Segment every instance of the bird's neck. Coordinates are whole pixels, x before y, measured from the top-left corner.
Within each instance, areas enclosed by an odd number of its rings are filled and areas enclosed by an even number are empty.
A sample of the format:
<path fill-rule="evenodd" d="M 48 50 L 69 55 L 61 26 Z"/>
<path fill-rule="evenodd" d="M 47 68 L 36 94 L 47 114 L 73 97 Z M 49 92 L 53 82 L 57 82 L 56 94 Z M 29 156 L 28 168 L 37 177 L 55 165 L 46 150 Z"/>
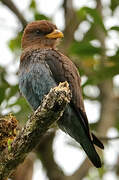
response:
<path fill-rule="evenodd" d="M 46 46 L 37 44 L 33 44 L 35 45 L 28 46 L 22 49 L 22 54 L 25 54 L 23 55 L 27 54 L 27 52 L 40 49 L 40 50 L 49 49 L 56 49 L 56 47 Z"/>
<path fill-rule="evenodd" d="M 32 45 L 34 44 L 28 46 L 24 48 L 23 47 L 23 51 L 27 51 L 31 50 L 40 49 L 51 48 L 55 49 L 55 47 L 51 46 L 47 46 L 36 44 Z"/>
<path fill-rule="evenodd" d="M 28 53 L 29 55 L 29 51 L 31 54 L 32 51 L 37 50 L 46 50 L 44 49 L 48 50 L 46 49 L 52 49 L 57 50 L 56 46 L 48 46 L 44 45 L 46 46 L 42 45 L 39 46 L 39 44 L 32 44 L 31 46 L 27 46 L 24 48 L 22 48 L 22 52 L 20 60 L 21 62 L 24 58 L 24 55 L 25 57 Z"/>
<path fill-rule="evenodd" d="M 46 39 L 40 40 L 38 39 L 34 41 L 35 40 L 31 41 L 27 41 L 29 40 L 25 41 L 23 38 L 22 43 L 22 48 L 23 52 L 26 52 L 30 50 L 43 49 L 56 49 L 56 47 L 59 43 L 59 40 L 57 39 Z"/>
<path fill-rule="evenodd" d="M 56 47 L 59 43 L 59 39 L 54 39 L 50 40 L 38 41 L 30 41 L 32 42 L 26 41 L 22 41 L 22 51 L 21 62 L 23 58 L 28 52 L 30 52 L 35 50 L 39 50 L 37 49 L 41 50 L 48 49 L 52 49 L 56 50 L 57 48 Z"/>

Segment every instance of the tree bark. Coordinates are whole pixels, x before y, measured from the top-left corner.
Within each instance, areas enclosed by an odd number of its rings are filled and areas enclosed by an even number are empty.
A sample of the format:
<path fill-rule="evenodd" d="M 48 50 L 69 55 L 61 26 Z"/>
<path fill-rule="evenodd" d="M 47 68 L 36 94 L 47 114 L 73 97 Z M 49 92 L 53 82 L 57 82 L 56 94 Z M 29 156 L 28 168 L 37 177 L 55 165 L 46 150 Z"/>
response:
<path fill-rule="evenodd" d="M 7 6 L 17 17 L 21 23 L 24 28 L 25 28 L 25 27 L 27 24 L 27 22 L 25 18 L 23 17 L 22 13 L 21 13 L 13 2 L 14 1 L 8 0 L 0 0 L 3 4 Z"/>
<path fill-rule="evenodd" d="M 49 94 L 45 97 L 41 105 L 28 120 L 25 126 L 20 132 L 18 136 L 16 138 L 11 146 L 10 152 L 7 148 L 2 153 L 0 159 L 0 180 L 5 180 L 21 162 L 23 162 L 28 153 L 33 150 L 37 144 L 38 144 L 40 139 L 50 127 L 53 123 L 57 121 L 62 115 L 68 102 L 69 102 L 71 98 L 71 94 L 69 88 L 69 86 L 67 82 L 63 82 L 65 83 L 60 83 L 59 86 L 54 88 L 50 90 Z"/>
<path fill-rule="evenodd" d="M 36 158 L 35 154 L 32 152 L 30 153 L 29 154 L 26 158 L 22 164 L 20 164 L 13 174 L 12 174 L 10 178 L 13 180 L 32 180 L 33 174 L 33 167 L 34 161 Z"/>

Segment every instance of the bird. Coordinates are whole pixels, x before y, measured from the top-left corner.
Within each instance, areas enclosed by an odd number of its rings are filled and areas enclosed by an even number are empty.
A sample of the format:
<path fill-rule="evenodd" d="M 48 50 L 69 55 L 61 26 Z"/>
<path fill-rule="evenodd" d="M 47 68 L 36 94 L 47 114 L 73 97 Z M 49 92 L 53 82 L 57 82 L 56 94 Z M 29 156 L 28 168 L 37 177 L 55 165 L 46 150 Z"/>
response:
<path fill-rule="evenodd" d="M 58 50 L 57 51 L 57 46 L 60 41 L 60 39 L 64 37 L 63 33 L 51 22 L 47 20 L 38 20 L 29 23 L 26 27 L 23 33 L 21 44 L 22 48 L 22 53 L 20 58 L 19 75 L 19 88 L 21 92 L 28 102 L 34 111 L 39 107 L 42 101 L 44 96 L 49 93 L 50 89 L 56 86 L 61 82 L 68 81 L 69 85 L 72 95 L 71 101 L 67 106 L 63 114 L 63 115 L 57 123 L 60 129 L 67 133 L 81 145 L 90 160 L 95 167 L 100 168 L 102 164 L 101 160 L 98 154 L 94 145 L 98 146 L 99 148 L 104 149 L 104 145 L 102 143 L 90 130 L 88 120 L 85 109 L 82 95 L 81 84 L 81 79 L 78 71 L 76 67 L 72 61 Z"/>

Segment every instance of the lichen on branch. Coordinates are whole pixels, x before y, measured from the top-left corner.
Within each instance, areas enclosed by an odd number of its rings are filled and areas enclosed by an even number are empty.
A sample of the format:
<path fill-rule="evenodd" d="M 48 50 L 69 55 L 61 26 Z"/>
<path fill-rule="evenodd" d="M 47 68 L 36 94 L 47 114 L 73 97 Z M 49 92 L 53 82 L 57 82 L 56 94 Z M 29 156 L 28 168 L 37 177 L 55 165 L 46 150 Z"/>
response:
<path fill-rule="evenodd" d="M 0 180 L 3 180 L 7 178 L 20 163 L 24 160 L 28 153 L 32 151 L 39 142 L 42 137 L 52 124 L 56 122 L 62 115 L 65 109 L 66 105 L 70 102 L 71 96 L 68 83 L 64 82 L 65 83 L 61 83 L 56 87 L 50 90 L 49 94 L 45 96 L 41 105 L 30 117 L 26 124 L 22 129 L 19 134 L 13 142 L 11 146 L 11 148 L 9 152 L 7 148 L 2 152 L 0 159 Z"/>

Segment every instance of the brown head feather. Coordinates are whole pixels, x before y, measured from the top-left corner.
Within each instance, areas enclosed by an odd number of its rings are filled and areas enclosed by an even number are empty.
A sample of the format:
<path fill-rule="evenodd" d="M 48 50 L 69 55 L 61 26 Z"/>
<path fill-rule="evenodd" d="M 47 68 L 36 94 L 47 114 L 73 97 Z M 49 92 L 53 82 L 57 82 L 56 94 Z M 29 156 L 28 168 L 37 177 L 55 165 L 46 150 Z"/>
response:
<path fill-rule="evenodd" d="M 37 29 L 42 31 L 48 33 L 52 32 L 54 29 L 57 29 L 56 25 L 52 24 L 50 21 L 44 20 L 38 20 L 40 21 L 36 21 L 29 23 L 25 29 L 25 32 L 32 32 L 32 30 Z"/>
<path fill-rule="evenodd" d="M 29 23 L 26 27 L 23 34 L 22 41 L 22 48 L 24 49 L 33 48 L 31 49 L 37 48 L 41 48 L 46 46 L 47 47 L 51 47 L 51 48 L 55 46 L 56 40 L 57 39 L 47 39 L 45 36 L 45 35 L 50 33 L 54 31 L 56 29 L 57 29 L 56 25 L 52 24 L 50 21 L 44 20 L 40 20 L 42 21 L 37 21 Z"/>

